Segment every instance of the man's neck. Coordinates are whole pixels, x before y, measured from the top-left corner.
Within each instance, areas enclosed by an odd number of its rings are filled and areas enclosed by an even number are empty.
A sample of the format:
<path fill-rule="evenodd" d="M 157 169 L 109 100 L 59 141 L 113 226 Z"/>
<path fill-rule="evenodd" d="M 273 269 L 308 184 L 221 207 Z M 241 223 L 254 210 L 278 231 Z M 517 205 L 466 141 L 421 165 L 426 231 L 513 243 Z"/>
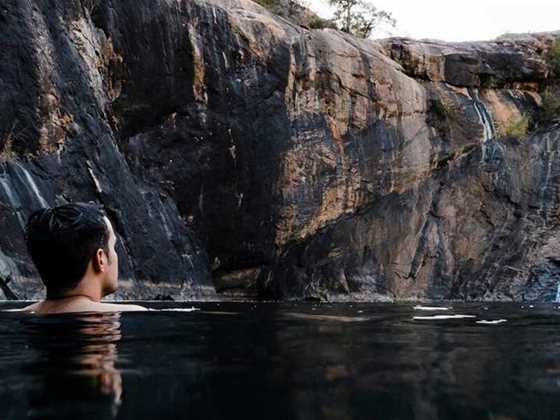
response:
<path fill-rule="evenodd" d="M 75 293 L 68 293 L 68 294 L 49 296 L 48 295 L 46 300 L 53 301 L 59 301 L 73 299 L 85 299 L 89 300 L 93 302 L 99 302 L 99 300 L 96 300 L 89 296 L 90 295 Z"/>
<path fill-rule="evenodd" d="M 84 276 L 80 282 L 76 287 L 72 289 L 59 294 L 49 295 L 47 292 L 47 300 L 58 300 L 76 298 L 86 298 L 94 302 L 99 302 L 103 296 L 102 290 L 100 288 L 98 279 L 92 278 L 87 277 L 89 276 Z"/>

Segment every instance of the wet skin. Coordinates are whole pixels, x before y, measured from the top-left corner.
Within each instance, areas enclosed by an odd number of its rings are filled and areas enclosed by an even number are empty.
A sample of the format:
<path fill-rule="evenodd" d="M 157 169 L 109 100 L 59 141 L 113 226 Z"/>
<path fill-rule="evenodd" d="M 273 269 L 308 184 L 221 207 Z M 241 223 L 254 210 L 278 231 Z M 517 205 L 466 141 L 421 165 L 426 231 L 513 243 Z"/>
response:
<path fill-rule="evenodd" d="M 108 252 L 100 248 L 92 258 L 81 281 L 75 288 L 56 298 L 49 298 L 30 305 L 21 309 L 20 311 L 37 314 L 53 314 L 87 312 L 113 312 L 136 311 L 145 311 L 149 309 L 138 305 L 105 303 L 100 301 L 102 297 L 106 296 L 116 291 L 118 287 L 118 256 L 115 249 L 116 236 L 109 219 L 105 218 L 109 233 Z"/>

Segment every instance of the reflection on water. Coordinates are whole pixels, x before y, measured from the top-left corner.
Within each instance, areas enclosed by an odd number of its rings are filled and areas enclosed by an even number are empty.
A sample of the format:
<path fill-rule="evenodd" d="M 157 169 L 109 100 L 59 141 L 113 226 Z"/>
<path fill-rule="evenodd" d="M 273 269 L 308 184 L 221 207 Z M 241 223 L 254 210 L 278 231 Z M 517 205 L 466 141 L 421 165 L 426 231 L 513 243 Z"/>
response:
<path fill-rule="evenodd" d="M 560 411 L 560 310 L 554 306 L 522 308 L 518 305 L 454 305 L 443 313 L 436 308 L 380 304 L 344 305 L 204 303 L 194 305 L 201 310 L 72 316 L 40 317 L 0 312 L 0 418 L 144 419 L 167 418 L 220 419 L 487 419 L 558 419 Z M 475 318 L 448 317 L 467 313 Z"/>
<path fill-rule="evenodd" d="M 120 325 L 120 314 L 81 314 L 79 315 L 65 315 L 43 316 L 20 315 L 18 324 L 12 332 L 19 340 L 25 339 L 25 345 L 20 347 L 21 353 L 12 357 L 21 363 L 12 381 L 4 380 L 8 393 L 0 392 L 2 402 L 13 401 L 9 418 L 17 418 L 24 412 L 26 418 L 75 418 L 80 415 L 89 418 L 116 418 L 121 401 L 122 393 L 122 381 L 120 372 L 116 366 L 118 342 L 121 338 Z M 28 381 L 27 404 L 22 406 L 21 394 L 9 392 L 9 388 L 21 386 L 15 380 Z M 5 333 L 2 340 L 9 340 Z"/>

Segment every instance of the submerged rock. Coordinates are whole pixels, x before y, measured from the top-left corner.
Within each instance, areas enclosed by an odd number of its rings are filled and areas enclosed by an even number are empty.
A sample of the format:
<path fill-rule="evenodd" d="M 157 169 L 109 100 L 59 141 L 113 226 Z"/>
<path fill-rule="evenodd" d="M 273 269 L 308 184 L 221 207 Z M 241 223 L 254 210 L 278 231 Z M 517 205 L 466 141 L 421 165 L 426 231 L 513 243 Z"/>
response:
<path fill-rule="evenodd" d="M 37 277 L 23 248 L 22 223 L 35 207 L 72 200 L 98 200 L 107 206 L 119 232 L 124 297 L 149 298 L 157 296 L 186 297 L 213 293 L 211 277 L 220 292 L 262 297 L 353 300 L 424 299 L 554 299 L 560 277 L 558 230 L 558 126 L 543 127 L 522 139 L 498 138 L 511 121 L 539 111 L 540 93 L 551 81 L 545 54 L 559 34 L 544 34 L 487 42 L 454 44 L 403 39 L 361 40 L 334 30 L 310 30 L 296 25 L 247 0 L 138 1 L 108 0 L 93 3 L 68 0 L 54 4 L 16 4 L 4 7 L 0 17 L 0 227 L 0 275 L 12 274 L 15 293 L 22 297 L 37 296 Z"/>

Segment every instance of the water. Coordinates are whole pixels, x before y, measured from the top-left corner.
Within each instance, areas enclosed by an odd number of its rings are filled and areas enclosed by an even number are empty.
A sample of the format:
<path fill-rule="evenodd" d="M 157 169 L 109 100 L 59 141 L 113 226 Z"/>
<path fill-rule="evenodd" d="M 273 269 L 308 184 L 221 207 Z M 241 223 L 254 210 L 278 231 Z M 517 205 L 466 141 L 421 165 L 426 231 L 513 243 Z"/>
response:
<path fill-rule="evenodd" d="M 0 199 L 3 198 L 1 192 L 2 190 L 7 204 L 10 205 L 15 213 L 21 228 L 24 230 L 26 225 L 25 221 L 26 217 L 24 213 L 24 209 L 28 200 L 27 205 L 31 204 L 33 209 L 48 207 L 48 203 L 41 193 L 33 177 L 25 167 L 16 161 L 13 161 L 11 165 L 11 177 L 7 171 L 6 166 L 3 173 L 0 173 Z"/>
<path fill-rule="evenodd" d="M 478 90 L 474 89 L 468 89 L 469 94 L 472 100 L 474 108 L 476 112 L 480 122 L 483 127 L 483 135 L 484 133 L 483 143 L 484 143 L 496 137 L 496 133 L 492 119 L 491 114 L 485 104 L 481 101 Z"/>
<path fill-rule="evenodd" d="M 481 305 L 450 304 L 415 308 L 413 304 L 398 304 L 146 303 L 150 307 L 187 309 L 193 306 L 200 310 L 97 315 L 33 316 L 7 312 L 0 312 L 0 419 L 154 419 L 158 418 L 227 419 L 554 419 L 560 418 L 560 309 L 554 304 L 531 307 L 519 304 Z M 2 303 L 1 308 L 15 307 L 22 303 Z"/>
<path fill-rule="evenodd" d="M 25 228 L 25 221 L 22 215 L 21 203 L 19 199 L 11 185 L 8 178 L 4 175 L 0 174 L 0 186 L 4 193 L 8 203 L 15 211 L 20 225 L 23 231 Z"/>
<path fill-rule="evenodd" d="M 18 169 L 15 173 L 21 180 L 21 184 L 27 186 L 29 191 L 29 196 L 34 200 L 38 202 L 39 208 L 43 208 L 50 207 L 48 203 L 45 199 L 40 192 L 38 187 L 35 181 L 31 175 L 26 169 L 25 167 L 20 164 L 16 161 L 13 161 L 14 166 Z"/>

